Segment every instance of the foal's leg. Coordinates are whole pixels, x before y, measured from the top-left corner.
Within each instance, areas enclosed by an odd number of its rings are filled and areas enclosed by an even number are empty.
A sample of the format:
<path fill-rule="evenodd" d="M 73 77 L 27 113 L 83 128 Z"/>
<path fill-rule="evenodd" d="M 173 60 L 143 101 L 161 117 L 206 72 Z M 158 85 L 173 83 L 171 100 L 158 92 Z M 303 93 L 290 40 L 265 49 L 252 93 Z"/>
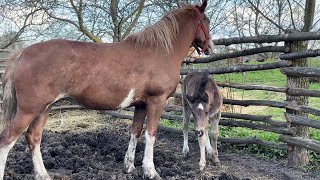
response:
<path fill-rule="evenodd" d="M 16 141 L 22 133 L 24 131 L 28 128 L 29 125 L 36 116 L 35 114 L 31 113 L 27 113 L 23 112 L 18 108 L 17 112 L 15 116 L 12 120 L 10 124 L 4 129 L 0 136 L 0 179 L 3 179 L 5 166 L 8 154 L 10 150 L 14 145 Z"/>
<path fill-rule="evenodd" d="M 206 146 L 205 144 L 207 154 L 209 157 L 213 157 L 213 152 L 212 147 L 210 141 L 210 137 L 208 131 L 208 129 L 206 129 L 205 133 L 207 137 Z"/>
<path fill-rule="evenodd" d="M 144 121 L 146 116 L 146 106 L 144 105 L 142 106 L 136 106 L 135 108 L 134 117 L 132 125 L 132 131 L 130 140 L 127 151 L 125 157 L 124 162 L 128 173 L 134 170 L 135 168 L 134 164 L 135 154 L 137 142 L 137 138 L 139 138 L 140 137 L 143 126 Z"/>
<path fill-rule="evenodd" d="M 184 139 L 183 144 L 183 148 L 182 152 L 184 156 L 185 158 L 189 152 L 188 139 L 188 131 L 190 119 L 191 113 L 191 109 L 188 107 L 190 106 L 185 103 L 187 102 L 183 102 L 183 116 L 184 114 L 183 123 L 183 137 Z M 185 101 L 184 99 L 183 101 Z"/>
<path fill-rule="evenodd" d="M 200 163 L 199 161 L 200 170 L 203 170 L 206 164 L 205 155 L 205 147 L 207 143 L 208 137 L 207 138 L 207 133 L 204 133 L 203 136 L 199 137 L 198 139 L 200 150 Z"/>
<path fill-rule="evenodd" d="M 35 179 L 40 180 L 45 180 L 50 179 L 50 177 L 47 172 L 43 163 L 42 155 L 40 150 L 40 146 L 42 135 L 43 129 L 45 125 L 47 119 L 48 113 L 44 113 L 39 116 L 33 120 L 28 129 L 27 128 L 26 138 L 29 144 L 29 147 L 31 151 L 32 155 L 33 165 L 34 165 Z"/>
<path fill-rule="evenodd" d="M 149 99 L 148 98 L 147 113 L 147 128 L 145 132 L 145 149 L 143 161 L 143 165 L 142 165 L 144 173 L 144 176 L 151 179 L 158 178 L 156 179 L 161 179 L 159 175 L 156 171 L 154 165 L 153 159 L 154 145 L 156 137 L 157 130 L 159 123 L 160 117 L 165 105 L 165 102 L 166 98 L 164 97 L 153 97 Z"/>
<path fill-rule="evenodd" d="M 219 121 L 221 117 L 221 113 L 220 111 L 216 114 L 210 119 L 212 127 L 213 144 L 213 153 L 212 151 L 213 158 L 215 165 L 219 166 L 221 165 L 218 156 L 217 144 L 219 133 L 219 126 L 218 128 Z"/>

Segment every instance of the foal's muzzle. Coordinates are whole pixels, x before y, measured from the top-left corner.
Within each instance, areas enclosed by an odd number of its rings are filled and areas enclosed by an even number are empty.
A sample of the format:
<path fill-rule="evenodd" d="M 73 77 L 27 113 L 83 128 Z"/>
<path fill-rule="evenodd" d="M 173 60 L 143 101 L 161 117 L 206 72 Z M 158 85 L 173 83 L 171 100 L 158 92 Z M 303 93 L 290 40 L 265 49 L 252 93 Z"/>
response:
<path fill-rule="evenodd" d="M 197 137 L 202 137 L 204 133 L 203 134 L 203 130 L 198 131 L 200 130 L 195 130 L 195 133 Z"/>

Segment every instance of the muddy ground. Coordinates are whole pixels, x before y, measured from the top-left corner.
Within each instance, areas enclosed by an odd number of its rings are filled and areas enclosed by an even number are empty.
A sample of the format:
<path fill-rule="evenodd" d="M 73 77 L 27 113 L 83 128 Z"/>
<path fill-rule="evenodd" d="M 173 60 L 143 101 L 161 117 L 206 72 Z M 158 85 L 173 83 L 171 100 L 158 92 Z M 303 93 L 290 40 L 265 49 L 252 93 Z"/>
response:
<path fill-rule="evenodd" d="M 140 138 L 137 147 L 135 164 L 137 169 L 132 174 L 126 174 L 123 168 L 123 161 L 130 135 L 130 121 L 109 118 L 96 112 L 88 112 L 85 114 L 77 112 L 73 112 L 73 114 L 56 113 L 49 119 L 48 124 L 44 133 L 41 147 L 45 166 L 53 179 L 61 179 L 65 180 L 72 179 L 116 179 L 121 180 L 132 179 L 142 179 L 142 162 L 144 146 L 143 138 Z M 190 144 L 191 155 L 187 158 L 183 158 L 182 153 L 182 135 L 170 134 L 160 131 L 156 143 L 154 159 L 155 165 L 157 170 L 163 179 L 173 180 L 178 179 L 194 180 L 195 179 L 216 179 L 223 180 L 256 179 L 262 180 L 279 179 L 283 179 L 287 180 L 292 179 L 320 179 L 320 172 L 311 172 L 307 173 L 300 170 L 292 169 L 285 166 L 285 159 L 271 160 L 265 160 L 257 158 L 253 155 L 247 155 L 231 153 L 227 153 L 228 145 L 223 145 L 219 147 L 221 167 L 216 167 L 208 159 L 207 166 L 203 172 L 198 171 L 199 149 L 196 139 L 191 139 Z M 5 172 L 5 179 L 34 179 L 33 167 L 31 157 L 27 147 L 25 138 L 22 136 L 11 151 L 9 155 Z"/>

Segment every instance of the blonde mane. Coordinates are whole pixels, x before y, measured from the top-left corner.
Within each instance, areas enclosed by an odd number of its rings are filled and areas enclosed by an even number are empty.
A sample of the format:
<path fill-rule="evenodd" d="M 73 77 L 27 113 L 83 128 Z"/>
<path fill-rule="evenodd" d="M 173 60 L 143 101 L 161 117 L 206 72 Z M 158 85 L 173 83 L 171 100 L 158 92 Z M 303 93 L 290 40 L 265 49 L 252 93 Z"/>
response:
<path fill-rule="evenodd" d="M 179 26 L 177 20 L 177 18 L 182 10 L 193 8 L 195 8 L 192 6 L 186 6 L 186 7 L 172 11 L 163 17 L 158 21 L 154 24 L 145 28 L 140 32 L 138 32 L 127 37 L 127 39 L 129 39 L 135 41 L 137 47 L 142 46 L 151 46 L 157 48 L 155 49 L 159 49 L 159 48 L 163 50 L 168 54 L 172 51 L 173 47 L 172 48 L 173 43 L 176 39 L 179 32 Z"/>

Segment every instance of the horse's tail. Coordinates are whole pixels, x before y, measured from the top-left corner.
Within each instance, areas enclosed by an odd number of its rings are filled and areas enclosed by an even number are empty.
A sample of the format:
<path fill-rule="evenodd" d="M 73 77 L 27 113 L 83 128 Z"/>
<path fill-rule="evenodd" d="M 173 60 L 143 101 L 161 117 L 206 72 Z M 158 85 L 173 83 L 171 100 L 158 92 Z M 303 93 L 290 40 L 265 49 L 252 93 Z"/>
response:
<path fill-rule="evenodd" d="M 3 115 L 2 121 L 0 123 L 0 133 L 4 127 L 8 125 L 15 115 L 17 110 L 17 102 L 15 86 L 13 80 L 15 67 L 17 63 L 20 59 L 22 51 L 17 51 L 19 52 L 16 52 L 11 56 L 7 62 L 7 66 L 5 72 L 3 76 L 2 84 L 3 88 L 3 101 L 2 105 Z"/>

